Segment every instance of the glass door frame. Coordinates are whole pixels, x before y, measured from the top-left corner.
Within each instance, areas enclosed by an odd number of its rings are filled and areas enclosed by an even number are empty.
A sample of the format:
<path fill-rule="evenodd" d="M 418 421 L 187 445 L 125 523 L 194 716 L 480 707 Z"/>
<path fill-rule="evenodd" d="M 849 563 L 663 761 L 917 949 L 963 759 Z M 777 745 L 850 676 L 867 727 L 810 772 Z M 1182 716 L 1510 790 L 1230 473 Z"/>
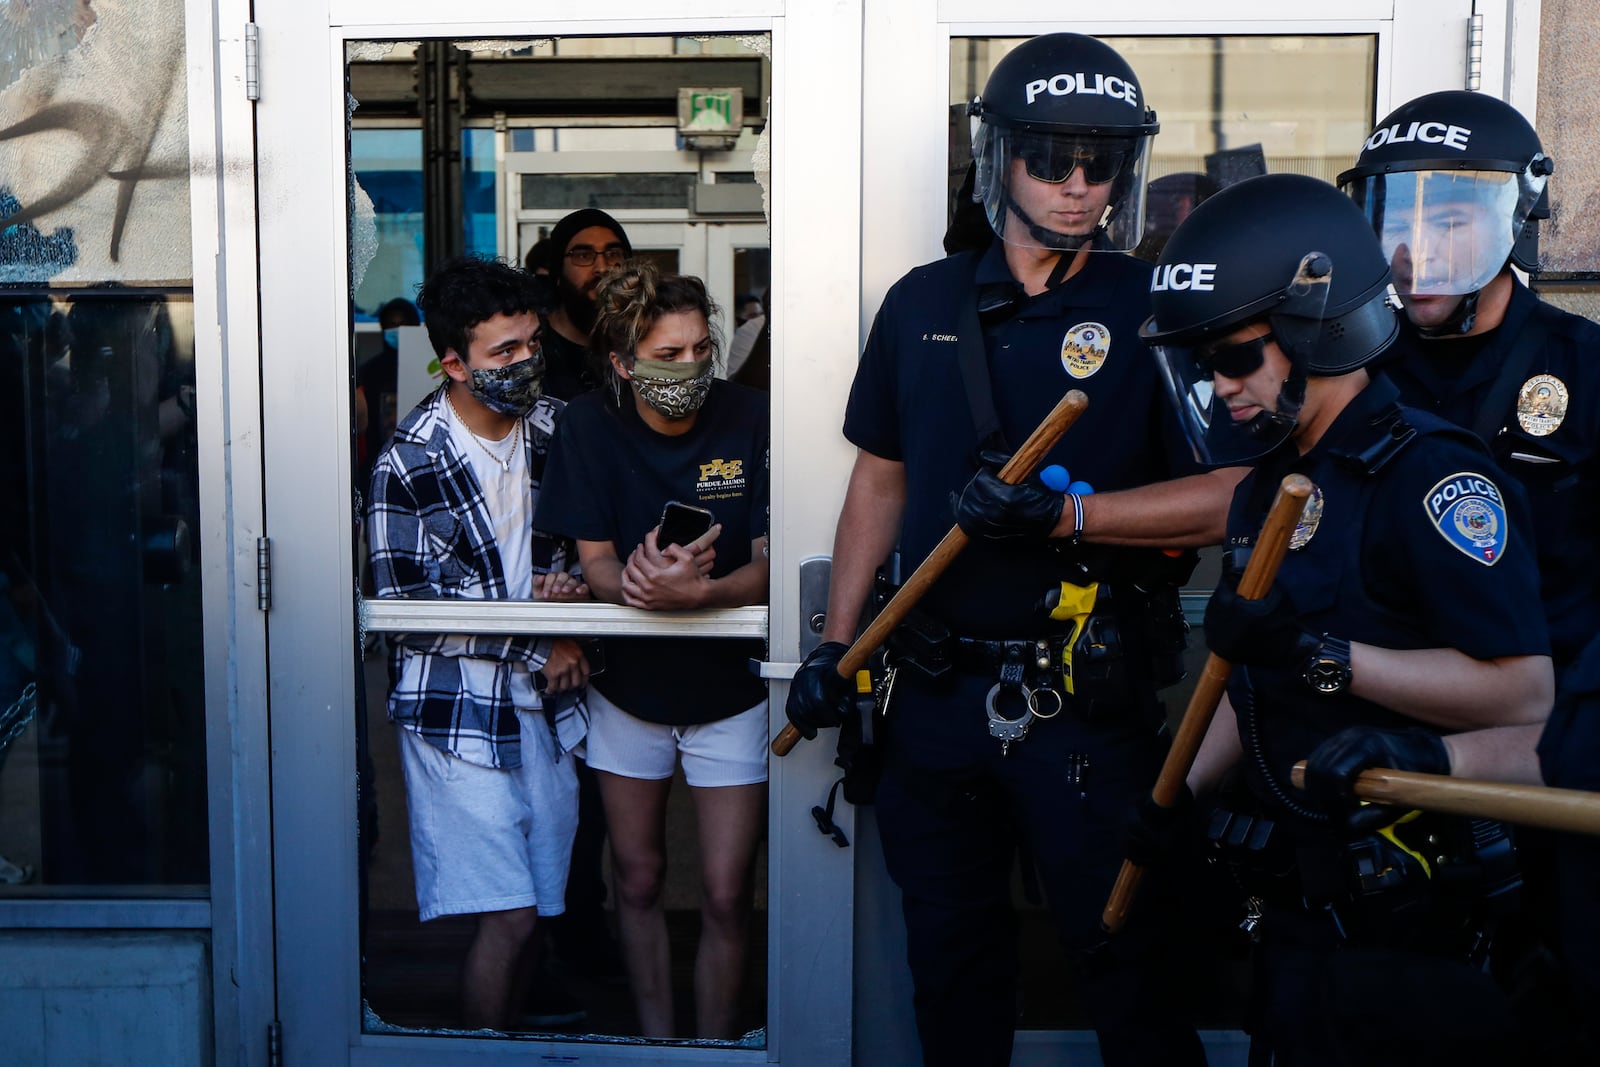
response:
<path fill-rule="evenodd" d="M 797 546 L 831 541 L 832 521 L 817 509 L 783 504 L 819 497 L 849 469 L 845 443 L 815 444 L 839 422 L 857 347 L 857 263 L 831 246 L 785 238 L 825 214 L 851 235 L 858 230 L 859 204 L 832 192 L 859 162 L 860 3 L 786 6 L 780 2 L 617 0 L 589 18 L 542 18 L 514 0 L 464 0 L 445 12 L 430 0 L 309 0 L 258 8 L 262 96 L 255 109 L 259 197 L 263 492 L 273 552 L 273 602 L 266 639 L 274 665 L 270 679 L 277 1013 L 286 1061 L 327 1062 L 331 1049 L 348 1049 L 348 1063 L 434 1063 L 469 1056 L 489 1062 L 544 1054 L 599 1064 L 671 1060 L 684 1063 L 831 1062 L 849 1057 L 852 854 L 817 833 L 808 813 L 833 779 L 831 746 L 815 745 L 773 765 L 770 785 L 767 1046 L 764 1050 L 445 1038 L 362 1032 L 357 935 L 355 756 L 351 709 L 356 625 L 353 590 L 348 358 L 344 44 L 345 40 L 771 31 L 773 59 L 774 282 L 790 321 L 805 326 L 802 360 L 774 385 L 772 606 L 707 614 L 694 633 L 769 633 L 774 660 L 791 660 L 799 642 Z M 558 605 L 513 608 L 530 625 L 611 627 L 611 608 L 570 619 Z M 501 626 L 508 616 L 468 611 L 462 626 Z M 773 727 L 781 725 L 785 685 L 772 687 Z M 824 157 L 803 147 L 825 142 L 842 146 Z M 380 625 L 393 606 L 373 607 L 368 620 Z M 774 338 L 775 363 L 783 366 L 783 338 Z M 829 96 L 801 90 L 830 85 Z"/>

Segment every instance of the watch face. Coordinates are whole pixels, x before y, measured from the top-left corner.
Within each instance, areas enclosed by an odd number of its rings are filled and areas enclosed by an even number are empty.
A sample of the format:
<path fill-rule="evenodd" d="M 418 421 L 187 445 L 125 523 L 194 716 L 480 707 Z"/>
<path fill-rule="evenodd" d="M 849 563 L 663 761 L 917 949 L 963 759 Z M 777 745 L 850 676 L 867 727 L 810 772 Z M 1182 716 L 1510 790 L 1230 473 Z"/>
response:
<path fill-rule="evenodd" d="M 1320 693 L 1333 694 L 1342 692 L 1348 686 L 1351 675 L 1350 668 L 1336 660 L 1330 659 L 1315 660 L 1308 668 L 1306 674 L 1306 682 Z"/>

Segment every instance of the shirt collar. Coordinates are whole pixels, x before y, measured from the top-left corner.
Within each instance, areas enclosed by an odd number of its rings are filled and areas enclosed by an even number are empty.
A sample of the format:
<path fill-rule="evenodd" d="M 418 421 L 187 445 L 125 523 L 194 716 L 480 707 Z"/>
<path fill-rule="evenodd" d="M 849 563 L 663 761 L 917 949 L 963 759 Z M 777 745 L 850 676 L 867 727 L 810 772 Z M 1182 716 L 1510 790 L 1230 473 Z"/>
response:
<path fill-rule="evenodd" d="M 1058 305 L 1069 302 L 1076 306 L 1101 307 L 1109 305 L 1116 290 L 1116 272 L 1105 268 L 1106 264 L 1099 262 L 1103 257 L 1122 254 L 1106 251 L 1091 251 L 1085 265 L 1075 276 L 1053 289 L 1024 299 L 1018 313 L 1024 315 L 1033 312 L 1051 313 Z M 977 266 L 975 281 L 978 286 L 1009 284 L 1021 291 L 1020 284 L 1011 273 L 1005 259 L 1005 242 L 997 239 L 982 253 Z"/>

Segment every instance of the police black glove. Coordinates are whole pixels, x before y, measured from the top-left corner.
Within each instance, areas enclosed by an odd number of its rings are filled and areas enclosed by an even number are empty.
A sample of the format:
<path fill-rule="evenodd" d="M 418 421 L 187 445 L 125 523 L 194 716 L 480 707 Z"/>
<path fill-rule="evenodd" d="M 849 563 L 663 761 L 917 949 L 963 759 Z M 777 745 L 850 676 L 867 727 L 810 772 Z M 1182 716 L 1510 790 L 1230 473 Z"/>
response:
<path fill-rule="evenodd" d="M 1311 803 L 1319 809 L 1343 818 L 1348 828 L 1360 832 L 1370 832 L 1393 821 L 1401 813 L 1395 809 L 1379 805 L 1361 806 L 1354 793 L 1355 780 L 1363 770 L 1375 767 L 1442 775 L 1450 774 L 1450 760 L 1444 741 L 1439 735 L 1421 729 L 1389 730 L 1350 726 L 1322 742 L 1308 757 L 1304 788 Z"/>
<path fill-rule="evenodd" d="M 1228 662 L 1268 667 L 1294 667 L 1302 664 L 1320 648 L 1321 638 L 1301 626 L 1291 605 L 1275 583 L 1260 600 L 1249 600 L 1239 595 L 1234 581 L 1224 578 L 1207 605 L 1204 618 L 1205 638 L 1210 649 Z"/>
<path fill-rule="evenodd" d="M 1165 809 L 1156 803 L 1152 794 L 1145 794 L 1130 815 L 1126 827 L 1124 854 L 1129 861 L 1146 868 L 1156 868 L 1181 849 L 1192 831 L 1196 810 L 1195 798 L 1186 784 L 1181 788 L 1173 806 Z"/>
<path fill-rule="evenodd" d="M 854 689 L 852 683 L 840 676 L 836 667 L 849 647 L 841 642 L 829 641 L 818 645 L 804 660 L 793 677 L 784 710 L 790 722 L 808 740 L 815 739 L 819 727 L 839 727 L 854 710 Z"/>
<path fill-rule="evenodd" d="M 980 455 L 981 468 L 959 495 L 951 494 L 957 525 L 973 539 L 1004 540 L 1023 538 L 1043 539 L 1050 536 L 1062 516 L 1066 498 L 1064 493 L 1049 488 L 1034 478 L 1027 478 L 1016 484 L 1005 483 L 998 476 L 998 470 L 1010 459 L 1006 454 L 987 451 Z"/>

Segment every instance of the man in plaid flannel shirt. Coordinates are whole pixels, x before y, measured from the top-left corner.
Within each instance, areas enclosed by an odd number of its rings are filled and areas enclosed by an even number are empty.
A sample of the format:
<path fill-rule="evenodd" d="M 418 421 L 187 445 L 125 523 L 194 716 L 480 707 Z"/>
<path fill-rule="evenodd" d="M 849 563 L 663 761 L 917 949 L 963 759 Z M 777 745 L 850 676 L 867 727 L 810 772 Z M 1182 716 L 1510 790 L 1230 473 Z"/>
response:
<path fill-rule="evenodd" d="M 462 970 L 462 1022 L 469 1028 L 507 1029 L 537 915 L 560 914 L 576 820 L 576 785 L 570 749 L 583 737 L 588 666 L 580 645 L 571 638 L 522 635 L 403 634 L 394 636 L 387 715 L 396 724 L 407 791 L 414 870 L 421 919 L 474 913 L 479 925 Z M 589 599 L 569 543 L 531 528 L 548 443 L 563 402 L 544 396 L 539 311 L 548 305 L 539 281 L 505 264 L 468 258 L 442 264 L 418 294 L 430 338 L 448 380 L 407 415 L 374 467 L 368 514 L 369 547 L 378 596 L 423 599 Z"/>

